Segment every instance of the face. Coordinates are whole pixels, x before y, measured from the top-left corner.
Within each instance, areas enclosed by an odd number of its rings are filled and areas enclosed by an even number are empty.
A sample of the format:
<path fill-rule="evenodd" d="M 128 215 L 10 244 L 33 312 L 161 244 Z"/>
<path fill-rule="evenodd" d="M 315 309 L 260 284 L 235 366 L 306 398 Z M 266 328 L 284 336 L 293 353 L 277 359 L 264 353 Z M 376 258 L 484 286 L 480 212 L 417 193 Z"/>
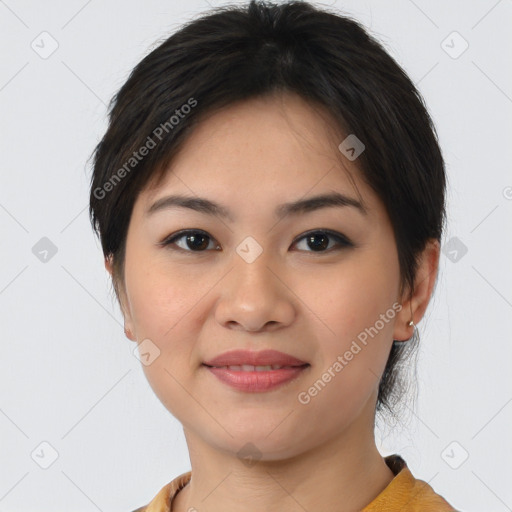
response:
<path fill-rule="evenodd" d="M 149 383 L 161 402 L 185 427 L 214 448 L 234 453 L 250 440 L 268 460 L 294 456 L 322 442 L 357 431 L 371 432 L 378 385 L 394 338 L 404 334 L 395 327 L 400 302 L 398 257 L 392 227 L 382 203 L 360 177 L 356 161 L 347 160 L 336 147 L 345 138 L 316 110 L 292 94 L 279 98 L 256 99 L 231 106 L 205 119 L 196 128 L 158 186 L 141 191 L 134 206 L 127 236 L 125 267 L 125 322 L 134 339 L 150 353 L 143 368 Z M 274 348 L 310 364 L 290 381 L 268 391 L 250 392 L 236 389 L 217 378 L 203 363 L 222 353 L 235 349 L 254 351 Z M 363 205 L 326 205 L 289 211 L 285 216 L 281 205 L 337 192 Z M 202 198 L 220 205 L 227 215 L 162 203 L 149 214 L 150 206 L 170 195 Z"/>

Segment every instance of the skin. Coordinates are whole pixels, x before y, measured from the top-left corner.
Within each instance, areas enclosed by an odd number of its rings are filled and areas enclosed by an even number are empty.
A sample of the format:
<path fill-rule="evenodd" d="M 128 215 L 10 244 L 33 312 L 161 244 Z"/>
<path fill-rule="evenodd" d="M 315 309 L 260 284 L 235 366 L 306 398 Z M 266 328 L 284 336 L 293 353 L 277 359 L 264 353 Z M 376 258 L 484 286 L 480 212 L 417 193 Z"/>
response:
<path fill-rule="evenodd" d="M 319 108 L 313 108 L 293 94 L 239 102 L 208 117 L 197 126 L 161 182 L 140 192 L 134 207 L 127 236 L 124 280 L 120 299 L 128 338 L 139 343 L 147 338 L 158 347 L 161 355 L 143 369 L 150 385 L 163 404 L 182 423 L 190 455 L 192 479 L 174 500 L 173 509 L 180 512 L 196 509 L 210 512 L 335 510 L 341 512 L 357 511 L 370 503 L 394 478 L 376 447 L 374 437 L 374 415 L 378 386 L 393 340 L 406 340 L 412 336 L 411 318 L 416 325 L 423 317 L 432 293 L 439 263 L 439 244 L 432 240 L 421 255 L 413 297 L 399 296 L 399 265 L 393 230 L 382 202 L 360 178 L 356 162 L 344 158 L 336 147 L 345 137 Z M 202 362 L 235 347 L 255 350 L 274 348 L 304 360 L 312 365 L 293 381 L 269 392 L 247 393 L 228 387 L 202 366 Z M 402 304 L 402 308 L 307 405 L 297 401 L 298 393 L 308 390 L 366 328 L 372 326 L 395 303 Z M 334 191 L 362 199 L 369 213 L 365 216 L 352 207 L 330 207 L 277 221 L 272 211 L 281 203 Z M 168 209 L 148 216 L 144 213 L 154 201 L 171 193 L 205 197 L 230 209 L 234 222 L 182 208 Z M 311 230 L 327 229 L 345 235 L 355 246 L 344 246 L 329 238 L 329 249 L 316 251 L 302 236 Z M 175 250 L 157 244 L 182 229 L 201 229 L 209 236 L 201 253 L 182 236 Z M 264 251 L 253 263 L 246 262 L 235 250 L 248 235 L 254 238 Z M 257 447 L 259 459 L 254 465 L 245 464 L 236 453 L 249 442 Z M 106 260 L 106 269 L 112 274 L 111 260 Z"/>

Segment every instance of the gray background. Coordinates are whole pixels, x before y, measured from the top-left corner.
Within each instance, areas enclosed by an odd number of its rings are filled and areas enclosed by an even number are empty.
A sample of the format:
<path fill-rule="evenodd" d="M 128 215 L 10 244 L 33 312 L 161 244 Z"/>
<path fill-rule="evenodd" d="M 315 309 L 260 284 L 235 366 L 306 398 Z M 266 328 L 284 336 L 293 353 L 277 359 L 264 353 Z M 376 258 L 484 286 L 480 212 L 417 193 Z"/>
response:
<path fill-rule="evenodd" d="M 2 50 L 0 77 L 1 136 L 0 231 L 2 241 L 0 275 L 1 354 L 0 361 L 0 511 L 129 511 L 148 502 L 168 481 L 191 468 L 181 425 L 167 412 L 154 395 L 133 352 L 136 345 L 124 337 L 121 313 L 112 297 L 98 241 L 93 236 L 87 213 L 90 168 L 86 161 L 106 128 L 106 105 L 139 60 L 190 17 L 218 3 L 211 1 L 48 1 L 0 0 L 0 34 Z M 467 512 L 512 510 L 511 470 L 512 442 L 507 424 L 512 420 L 511 352 L 512 262 L 512 149 L 512 89 L 511 52 L 512 1 L 341 1 L 326 3 L 360 20 L 379 39 L 418 85 L 436 124 L 449 175 L 448 220 L 438 285 L 426 316 L 418 326 L 422 339 L 418 368 L 419 396 L 398 427 L 379 430 L 381 453 L 401 453 L 416 477 L 427 481 L 458 508 Z"/>

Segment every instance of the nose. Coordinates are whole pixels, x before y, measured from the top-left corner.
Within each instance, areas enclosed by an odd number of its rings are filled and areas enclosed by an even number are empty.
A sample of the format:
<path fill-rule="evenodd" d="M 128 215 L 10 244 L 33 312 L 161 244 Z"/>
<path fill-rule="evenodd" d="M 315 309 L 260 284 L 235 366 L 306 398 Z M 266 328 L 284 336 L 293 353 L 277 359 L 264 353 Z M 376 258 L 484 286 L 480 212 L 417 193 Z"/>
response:
<path fill-rule="evenodd" d="M 261 331 L 274 331 L 290 325 L 296 316 L 295 298 L 294 294 L 286 284 L 286 278 L 284 271 L 279 269 L 269 261 L 264 252 L 254 261 L 249 263 L 238 257 L 234 261 L 234 268 L 226 275 L 220 288 L 220 296 L 216 306 L 215 316 L 218 323 L 227 328 L 254 332 Z"/>

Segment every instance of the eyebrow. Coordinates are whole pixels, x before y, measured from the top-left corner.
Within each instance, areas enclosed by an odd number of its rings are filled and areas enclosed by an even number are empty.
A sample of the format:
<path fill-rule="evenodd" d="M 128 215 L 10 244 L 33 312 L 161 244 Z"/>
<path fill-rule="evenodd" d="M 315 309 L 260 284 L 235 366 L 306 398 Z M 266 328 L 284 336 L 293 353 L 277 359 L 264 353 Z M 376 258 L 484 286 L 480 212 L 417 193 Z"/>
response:
<path fill-rule="evenodd" d="M 360 201 L 337 192 L 333 192 L 278 205 L 275 211 L 275 216 L 281 219 L 288 217 L 315 211 L 323 208 L 332 207 L 352 207 L 361 214 L 366 216 L 368 213 L 366 208 Z M 160 198 L 147 209 L 146 214 L 148 217 L 156 212 L 176 208 L 184 208 L 213 216 L 217 216 L 234 223 L 234 218 L 230 211 L 225 207 L 215 202 L 205 198 L 180 195 L 171 195 Z"/>

